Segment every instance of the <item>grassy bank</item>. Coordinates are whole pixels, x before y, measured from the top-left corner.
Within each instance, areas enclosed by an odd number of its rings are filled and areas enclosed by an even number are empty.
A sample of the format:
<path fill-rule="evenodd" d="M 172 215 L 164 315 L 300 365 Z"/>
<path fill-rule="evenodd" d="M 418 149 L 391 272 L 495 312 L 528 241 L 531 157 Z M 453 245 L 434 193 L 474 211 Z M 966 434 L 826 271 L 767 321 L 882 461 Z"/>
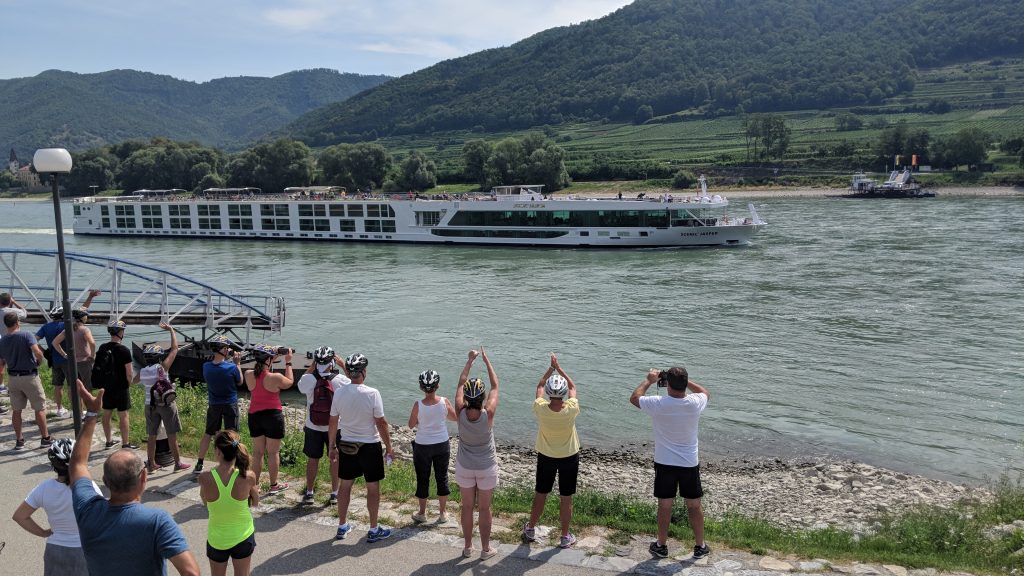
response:
<path fill-rule="evenodd" d="M 835 562 L 859 561 L 952 571 L 959 570 L 983 573 L 1006 573 L 1024 570 L 1024 530 L 1002 533 L 991 529 L 1024 518 L 1024 483 L 1004 479 L 993 484 L 991 501 L 964 500 L 956 508 L 921 507 L 897 516 L 879 516 L 872 535 L 858 535 L 837 529 L 789 530 L 776 527 L 767 520 L 732 514 L 706 519 L 706 538 L 715 546 L 746 550 L 756 554 L 789 555 L 805 558 L 826 558 Z M 634 534 L 655 534 L 655 502 L 645 494 L 634 497 L 583 490 L 575 496 L 573 528 L 585 534 L 588 527 L 604 527 L 611 543 L 626 544 Z M 203 431 L 207 398 L 203 388 L 179 388 L 178 406 L 183 428 L 178 438 L 184 453 L 195 455 Z M 508 485 L 497 489 L 493 503 L 495 514 L 515 527 L 528 515 L 533 496 L 532 486 Z M 289 432 L 282 446 L 282 474 L 293 477 L 295 490 L 301 489 L 305 472 L 300 420 L 289 418 Z M 411 463 L 399 461 L 391 466 L 381 488 L 384 498 L 394 503 L 414 503 L 415 476 Z M 141 386 L 132 387 L 131 439 L 141 445 L 145 441 Z M 681 500 L 674 511 L 671 537 L 690 544 L 693 537 Z M 556 526 L 558 517 L 557 498 L 549 498 L 541 523 Z M 320 462 L 318 495 L 325 496 L 328 474 L 326 458 Z M 251 446 L 246 424 L 240 426 L 243 440 Z M 460 501 L 458 487 L 452 482 L 452 501 Z M 43 381 L 49 383 L 49 373 L 44 370 Z M 501 538 L 517 539 L 515 532 Z"/>

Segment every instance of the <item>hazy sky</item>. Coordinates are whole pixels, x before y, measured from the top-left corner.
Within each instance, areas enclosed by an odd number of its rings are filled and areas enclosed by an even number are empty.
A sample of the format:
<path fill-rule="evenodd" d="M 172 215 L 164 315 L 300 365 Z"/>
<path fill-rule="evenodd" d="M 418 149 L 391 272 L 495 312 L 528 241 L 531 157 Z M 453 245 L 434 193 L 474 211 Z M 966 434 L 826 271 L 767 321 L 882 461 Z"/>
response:
<path fill-rule="evenodd" d="M 147 71 L 199 82 L 226 76 L 273 76 L 296 69 L 323 68 L 366 74 L 402 75 L 441 61 L 492 47 L 506 46 L 548 28 L 599 18 L 630 2 L 624 0 L 121 0 L 0 0 L 0 55 L 0 78 L 30 77 L 50 68 L 85 73 L 125 68 Z"/>

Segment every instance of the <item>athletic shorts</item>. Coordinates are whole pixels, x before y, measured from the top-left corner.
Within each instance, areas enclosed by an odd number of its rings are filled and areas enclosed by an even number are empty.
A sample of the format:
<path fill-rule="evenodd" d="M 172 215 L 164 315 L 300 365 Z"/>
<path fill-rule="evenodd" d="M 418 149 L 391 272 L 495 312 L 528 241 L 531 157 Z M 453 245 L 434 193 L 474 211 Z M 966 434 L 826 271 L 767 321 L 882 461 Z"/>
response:
<path fill-rule="evenodd" d="M 119 389 L 106 387 L 102 397 L 102 408 L 105 410 L 115 410 L 125 412 L 130 410 L 131 406 L 130 395 L 127 389 Z"/>
<path fill-rule="evenodd" d="M 178 410 L 175 402 L 168 406 L 161 406 L 147 405 L 143 408 L 146 421 L 146 431 L 148 436 L 157 436 L 160 424 L 163 424 L 166 434 L 171 435 L 177 434 L 181 429 L 181 425 Z"/>
<path fill-rule="evenodd" d="M 349 455 L 345 454 L 339 450 L 338 474 L 340 479 L 347 480 L 353 480 L 361 476 L 367 482 L 378 482 L 385 477 L 384 455 L 381 442 L 363 443 L 356 455 Z M 340 433 L 337 438 L 340 440 Z"/>
<path fill-rule="evenodd" d="M 207 556 L 212 562 L 225 563 L 232 559 L 237 560 L 247 558 L 253 554 L 256 545 L 254 532 L 246 539 L 227 550 L 222 550 L 214 548 L 207 542 L 206 548 Z"/>
<path fill-rule="evenodd" d="M 82 381 L 88 391 L 94 391 L 92 380 L 92 372 L 94 360 L 76 361 L 76 370 L 78 379 Z"/>
<path fill-rule="evenodd" d="M 465 489 L 477 488 L 481 490 L 492 490 L 498 485 L 498 465 L 496 462 L 492 467 L 482 470 L 472 470 L 463 468 L 456 459 L 455 479 L 460 488 Z"/>
<path fill-rule="evenodd" d="M 51 380 L 52 384 L 55 388 L 62 387 L 67 380 L 66 368 L 67 364 L 66 362 L 59 365 L 53 365 L 51 369 Z"/>
<path fill-rule="evenodd" d="M 285 424 L 282 410 L 276 409 L 270 409 L 249 413 L 248 418 L 248 424 L 250 436 L 254 438 L 264 436 L 270 439 L 280 440 L 284 438 L 285 432 Z"/>
<path fill-rule="evenodd" d="M 573 496 L 576 492 L 579 467 L 579 453 L 568 457 L 560 458 L 552 458 L 538 452 L 537 459 L 535 491 L 540 494 L 548 494 L 552 491 L 557 473 L 560 496 Z"/>
<path fill-rule="evenodd" d="M 82 576 L 88 574 L 88 568 L 83 549 L 79 547 L 68 547 L 47 543 L 45 546 L 43 560 L 44 565 L 43 576 Z"/>
<path fill-rule="evenodd" d="M 699 466 L 689 467 L 666 465 L 655 463 L 654 496 L 659 499 L 674 498 L 678 495 L 686 499 L 700 499 L 703 495 Z"/>
<path fill-rule="evenodd" d="M 28 374 L 26 375 L 9 375 L 8 382 L 9 394 L 13 410 L 18 411 L 24 410 L 26 406 L 31 405 L 33 411 L 40 411 L 45 409 L 45 395 L 41 380 L 37 374 Z"/>
<path fill-rule="evenodd" d="M 222 429 L 238 431 L 239 410 L 237 404 L 228 404 L 226 405 L 209 405 L 206 412 L 205 435 L 213 436 Z"/>
<path fill-rule="evenodd" d="M 304 427 L 304 438 L 303 453 L 307 458 L 314 459 L 318 459 L 322 458 L 325 451 L 329 445 L 329 432 L 314 430 L 308 427 Z"/>

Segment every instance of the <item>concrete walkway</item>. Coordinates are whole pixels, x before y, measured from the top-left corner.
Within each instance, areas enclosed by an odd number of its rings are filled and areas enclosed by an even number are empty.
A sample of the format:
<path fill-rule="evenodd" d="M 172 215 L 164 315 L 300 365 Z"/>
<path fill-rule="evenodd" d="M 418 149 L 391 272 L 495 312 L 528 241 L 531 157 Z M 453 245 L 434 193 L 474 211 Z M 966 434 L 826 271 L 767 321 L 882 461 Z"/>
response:
<path fill-rule="evenodd" d="M 654 560 L 646 550 L 650 537 L 636 537 L 630 545 L 614 546 L 598 536 L 583 537 L 576 549 L 563 550 L 537 544 L 499 544 L 497 556 L 485 561 L 462 558 L 462 539 L 453 523 L 440 527 L 413 527 L 405 511 L 386 516 L 382 505 L 382 522 L 395 528 L 391 538 L 371 545 L 365 542 L 367 526 L 354 521 L 356 529 L 343 541 L 333 540 L 337 523 L 335 512 L 320 506 L 298 506 L 286 495 L 265 498 L 256 512 L 257 546 L 253 563 L 253 575 L 319 574 L 336 573 L 393 575 L 504 574 L 577 575 L 598 573 L 685 574 L 696 576 L 774 576 L 791 572 L 885 576 L 935 576 L 935 570 L 907 570 L 898 566 L 834 565 L 824 560 L 805 561 L 776 559 L 737 551 L 715 549 L 710 557 L 695 562 L 687 558 L 689 549 L 670 542 L 671 552 L 681 557 Z M 6 482 L 0 494 L 0 539 L 7 544 L 0 552 L 0 576 L 42 574 L 43 540 L 27 533 L 8 518 L 33 487 L 53 474 L 44 449 L 38 448 L 38 433 L 25 412 L 27 450 L 15 451 L 9 412 L 0 417 L 0 475 Z M 142 502 L 167 510 L 182 527 L 204 574 L 209 574 L 209 565 L 204 553 L 208 517 L 191 474 L 160 471 L 151 478 Z M 102 450 L 102 442 L 93 442 L 92 475 L 101 484 L 102 462 L 110 452 Z M 71 437 L 70 419 L 50 419 L 53 437 Z M 364 499 L 353 497 L 352 517 L 365 517 Z M 33 518 L 45 526 L 45 513 L 39 510 Z M 458 515 L 457 505 L 449 514 Z"/>

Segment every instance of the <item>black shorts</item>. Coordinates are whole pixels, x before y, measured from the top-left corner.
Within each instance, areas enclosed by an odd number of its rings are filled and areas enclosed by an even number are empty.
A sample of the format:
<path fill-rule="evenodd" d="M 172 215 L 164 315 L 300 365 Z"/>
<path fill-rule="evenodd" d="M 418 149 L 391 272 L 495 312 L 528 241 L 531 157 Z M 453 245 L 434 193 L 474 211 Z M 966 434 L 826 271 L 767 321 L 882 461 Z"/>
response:
<path fill-rule="evenodd" d="M 221 550 L 214 548 L 207 542 L 206 548 L 207 556 L 211 561 L 219 563 L 226 563 L 229 559 L 233 559 L 237 560 L 247 558 L 253 554 L 256 545 L 253 533 L 246 539 L 227 550 Z"/>
<path fill-rule="evenodd" d="M 666 465 L 655 463 L 654 496 L 659 499 L 674 498 L 678 495 L 688 499 L 700 499 L 703 495 L 699 466 L 689 467 Z"/>
<path fill-rule="evenodd" d="M 248 424 L 250 436 L 254 438 L 264 436 L 270 439 L 280 440 L 284 438 L 285 432 L 285 424 L 282 411 L 275 409 L 269 409 L 248 414 Z"/>
<path fill-rule="evenodd" d="M 237 404 L 226 404 L 224 405 L 209 405 L 206 412 L 205 435 L 213 436 L 222 429 L 238 431 L 239 411 Z"/>
<path fill-rule="evenodd" d="M 102 408 L 105 410 L 115 410 L 124 412 L 129 411 L 131 407 L 130 396 L 127 389 L 109 388 L 104 388 L 104 392 L 102 398 Z"/>
<path fill-rule="evenodd" d="M 363 444 L 356 455 L 347 455 L 339 450 L 338 476 L 344 480 L 352 480 L 362 476 L 366 482 L 378 482 L 385 477 L 383 449 L 380 442 Z M 337 438 L 340 440 L 340 433 Z"/>
<path fill-rule="evenodd" d="M 318 459 L 322 458 L 325 451 L 329 444 L 329 432 L 310 429 L 309 427 L 304 427 L 304 436 L 303 453 L 307 458 L 314 459 Z"/>
<path fill-rule="evenodd" d="M 560 496 L 571 496 L 576 493 L 579 467 L 579 453 L 568 457 L 560 458 L 552 458 L 538 452 L 537 459 L 535 491 L 540 494 L 548 494 L 552 491 L 557 473 Z"/>

